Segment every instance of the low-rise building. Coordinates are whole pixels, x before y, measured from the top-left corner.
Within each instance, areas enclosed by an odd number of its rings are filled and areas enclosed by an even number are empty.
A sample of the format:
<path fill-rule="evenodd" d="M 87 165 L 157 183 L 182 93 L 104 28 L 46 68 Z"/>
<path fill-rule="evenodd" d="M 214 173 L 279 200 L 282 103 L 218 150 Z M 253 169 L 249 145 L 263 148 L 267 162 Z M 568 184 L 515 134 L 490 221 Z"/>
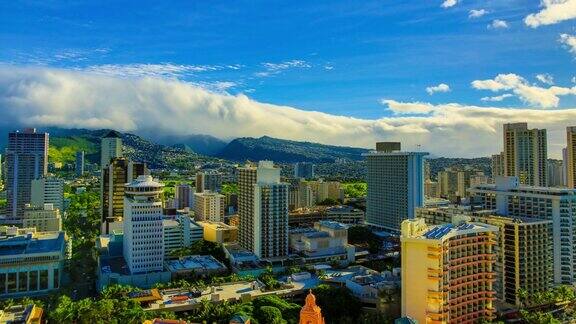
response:
<path fill-rule="evenodd" d="M 30 227 L 34 227 L 39 232 L 45 232 L 62 231 L 62 220 L 60 214 L 60 210 L 56 209 L 53 204 L 45 204 L 42 206 L 33 206 L 26 203 L 23 218 L 23 222 L 22 226 L 25 228 Z"/>
<path fill-rule="evenodd" d="M 319 206 L 311 208 L 304 208 L 295 210 L 289 213 L 289 227 L 312 227 L 314 223 L 322 220 L 333 221 L 348 225 L 357 224 L 362 224 L 366 218 L 364 212 L 360 209 L 345 205 L 335 206 L 329 207 Z"/>
<path fill-rule="evenodd" d="M 204 240 L 212 242 L 223 243 L 228 243 L 237 241 L 237 236 L 238 234 L 237 227 L 226 224 L 222 222 L 217 222 L 206 221 L 197 223 L 203 228 Z"/>
<path fill-rule="evenodd" d="M 7 298 L 15 298 L 40 295 L 56 291 L 60 288 L 65 261 L 70 255 L 70 245 L 64 232 L 36 233 L 32 231 L 23 232 L 15 228 L 9 228 L 3 227 L 0 231 L 0 296 Z"/>
<path fill-rule="evenodd" d="M 315 223 L 314 228 L 303 228 L 291 230 L 289 237 L 291 250 L 304 258 L 304 263 L 311 263 L 336 261 L 343 265 L 347 265 L 355 260 L 355 247 L 347 243 L 347 226 L 336 222 L 328 221 L 322 221 Z"/>
<path fill-rule="evenodd" d="M 170 258 L 172 251 L 186 247 L 203 238 L 203 228 L 186 214 L 182 214 L 174 217 L 166 217 L 163 219 L 164 237 L 164 258 L 166 259 Z"/>
<path fill-rule="evenodd" d="M 220 274 L 225 273 L 227 270 L 226 266 L 210 255 L 194 255 L 192 256 L 188 256 L 174 260 L 169 260 L 165 262 L 165 267 L 172 275 L 172 280 L 185 277 L 189 278 L 190 276 L 203 278 Z"/>

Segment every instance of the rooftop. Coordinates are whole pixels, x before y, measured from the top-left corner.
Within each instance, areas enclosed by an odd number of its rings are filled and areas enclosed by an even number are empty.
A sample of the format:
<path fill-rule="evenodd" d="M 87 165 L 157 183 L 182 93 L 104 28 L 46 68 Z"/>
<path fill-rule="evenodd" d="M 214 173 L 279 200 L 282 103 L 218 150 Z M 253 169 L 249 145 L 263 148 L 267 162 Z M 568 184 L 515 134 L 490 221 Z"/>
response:
<path fill-rule="evenodd" d="M 488 225 L 477 223 L 469 223 L 465 222 L 467 223 L 462 223 L 458 225 L 451 224 L 451 223 L 439 225 L 432 228 L 423 234 L 424 237 L 428 239 L 440 239 L 444 237 L 449 234 L 455 235 L 459 233 L 457 232 L 462 232 L 474 229 L 489 229 Z"/>
<path fill-rule="evenodd" d="M 322 220 L 318 222 L 322 227 L 326 227 L 331 229 L 336 230 L 348 229 L 348 226 L 338 222 L 334 221 L 324 220 Z"/>
<path fill-rule="evenodd" d="M 4 236 L 0 238 L 0 256 L 7 255 L 35 254 L 40 253 L 60 252 L 63 248 L 65 239 L 65 232 L 53 232 L 34 236 L 31 234 L 20 235 L 11 237 Z"/>
<path fill-rule="evenodd" d="M 14 324 L 25 323 L 29 323 L 35 320 L 39 322 L 41 318 L 43 313 L 43 309 L 32 305 L 26 305 L 28 306 L 20 305 L 16 305 L 7 308 L 2 311 L 0 309 L 0 323 Z"/>
<path fill-rule="evenodd" d="M 178 260 L 174 260 L 166 261 L 166 268 L 171 272 L 187 270 L 197 270 L 201 271 L 210 270 L 214 270 L 227 269 L 224 265 L 213 257 L 209 255 L 196 255 L 182 258 Z"/>

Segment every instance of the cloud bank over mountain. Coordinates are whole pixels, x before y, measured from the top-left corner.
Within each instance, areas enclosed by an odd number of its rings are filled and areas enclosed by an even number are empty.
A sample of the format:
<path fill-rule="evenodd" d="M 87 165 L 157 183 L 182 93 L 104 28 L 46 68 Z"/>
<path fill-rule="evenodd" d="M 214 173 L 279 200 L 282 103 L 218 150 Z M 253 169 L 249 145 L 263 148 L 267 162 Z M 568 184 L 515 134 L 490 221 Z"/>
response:
<path fill-rule="evenodd" d="M 401 140 L 405 149 L 415 149 L 417 145 L 438 156 L 481 156 L 498 152 L 501 148 L 501 124 L 507 122 L 527 121 L 531 127 L 549 128 L 550 155 L 558 157 L 564 142 L 564 129 L 570 121 L 576 120 L 576 109 L 551 109 L 505 108 L 470 106 L 454 103 L 438 105 L 418 102 L 400 102 L 386 98 L 381 100 L 383 110 L 388 109 L 393 115 L 373 120 L 340 116 L 288 107 L 257 102 L 244 95 L 231 95 L 211 92 L 197 85 L 177 80 L 151 77 L 121 78 L 81 71 L 47 68 L 36 68 L 5 65 L 0 67 L 0 126 L 24 125 L 38 127 L 52 126 L 70 128 L 114 128 L 122 131 L 154 133 L 164 135 L 205 134 L 227 139 L 245 136 L 258 137 L 263 135 L 294 140 L 305 140 L 328 144 L 364 147 L 373 147 L 376 141 Z"/>

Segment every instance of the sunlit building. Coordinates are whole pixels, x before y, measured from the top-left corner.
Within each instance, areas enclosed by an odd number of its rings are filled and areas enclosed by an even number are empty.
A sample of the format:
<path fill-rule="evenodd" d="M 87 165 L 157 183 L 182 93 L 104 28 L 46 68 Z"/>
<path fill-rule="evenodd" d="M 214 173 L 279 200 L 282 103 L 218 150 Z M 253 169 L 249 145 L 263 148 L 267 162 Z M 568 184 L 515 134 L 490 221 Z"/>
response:
<path fill-rule="evenodd" d="M 504 162 L 504 176 L 517 176 L 521 184 L 545 187 L 548 183 L 547 178 L 547 134 L 545 129 L 528 129 L 527 123 L 511 123 L 509 124 L 504 124 L 504 150 L 503 154 Z"/>
<path fill-rule="evenodd" d="M 257 167 L 249 165 L 239 169 L 238 183 L 239 187 L 239 215 L 240 219 L 238 235 L 239 243 L 246 249 L 252 252 L 260 258 L 266 259 L 281 258 L 288 256 L 288 197 L 289 185 L 280 181 L 280 168 L 274 166 L 272 161 L 260 161 Z"/>
<path fill-rule="evenodd" d="M 521 185 L 516 177 L 496 177 L 496 184 L 489 184 L 479 185 L 470 189 L 474 205 L 480 206 L 484 209 L 495 210 L 498 215 L 513 217 L 540 219 L 552 222 L 553 268 L 553 276 L 555 284 L 576 282 L 576 251 L 575 247 L 576 241 L 576 191 L 572 189 L 528 186 Z"/>
<path fill-rule="evenodd" d="M 41 206 L 35 206 L 28 204 L 25 207 L 22 225 L 25 228 L 35 228 L 39 232 L 47 232 L 62 231 L 62 219 L 60 215 L 60 211 L 51 204 L 45 204 Z"/>
<path fill-rule="evenodd" d="M 475 323 L 483 319 L 490 321 L 495 316 L 493 302 L 496 296 L 492 286 L 495 279 L 494 265 L 496 258 L 494 250 L 497 227 L 480 223 L 471 223 L 464 217 L 455 217 L 453 223 L 434 226 L 428 226 L 422 218 L 403 221 L 401 233 L 402 316 L 408 316 L 422 323 Z"/>
<path fill-rule="evenodd" d="M 161 194 L 162 196 L 163 185 L 153 180 L 151 176 L 142 175 L 135 180 L 126 185 L 124 203 L 123 236 L 123 255 L 131 274 L 145 273 L 159 271 L 163 271 L 164 247 L 163 216 Z"/>
<path fill-rule="evenodd" d="M 104 170 L 110 164 L 112 159 L 121 157 L 123 156 L 122 143 L 121 135 L 115 131 L 111 131 L 103 137 L 101 141 L 101 169 Z"/>

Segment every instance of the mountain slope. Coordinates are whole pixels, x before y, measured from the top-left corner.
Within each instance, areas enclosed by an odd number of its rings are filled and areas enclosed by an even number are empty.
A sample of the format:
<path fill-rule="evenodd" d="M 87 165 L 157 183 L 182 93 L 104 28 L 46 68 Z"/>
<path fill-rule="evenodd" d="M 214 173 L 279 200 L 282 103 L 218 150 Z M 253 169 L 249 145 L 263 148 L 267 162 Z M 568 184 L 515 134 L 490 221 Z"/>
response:
<path fill-rule="evenodd" d="M 215 160 L 214 158 L 206 157 L 195 153 L 188 148 L 182 147 L 170 147 L 154 143 L 137 135 L 126 133 L 121 133 L 124 150 L 124 155 L 135 161 L 147 163 L 150 168 L 177 168 L 184 169 L 191 168 L 195 162 Z M 87 153 L 86 159 L 93 163 L 99 163 L 101 138 L 111 130 L 106 129 L 98 130 L 74 129 L 53 129 L 44 130 L 50 133 L 50 142 L 49 159 L 53 162 L 61 162 L 70 163 L 74 161 L 75 153 L 78 150 L 83 150 Z"/>
<path fill-rule="evenodd" d="M 362 154 L 368 151 L 367 149 L 326 145 L 316 143 L 295 141 L 278 139 L 266 136 L 258 138 L 238 138 L 229 143 L 217 156 L 226 159 L 237 161 L 250 160 L 255 161 L 268 159 L 277 162 L 285 163 L 302 162 L 313 162 L 317 163 L 328 162 L 332 162 L 338 159 L 342 159 L 350 161 L 358 161 L 363 159 Z"/>

